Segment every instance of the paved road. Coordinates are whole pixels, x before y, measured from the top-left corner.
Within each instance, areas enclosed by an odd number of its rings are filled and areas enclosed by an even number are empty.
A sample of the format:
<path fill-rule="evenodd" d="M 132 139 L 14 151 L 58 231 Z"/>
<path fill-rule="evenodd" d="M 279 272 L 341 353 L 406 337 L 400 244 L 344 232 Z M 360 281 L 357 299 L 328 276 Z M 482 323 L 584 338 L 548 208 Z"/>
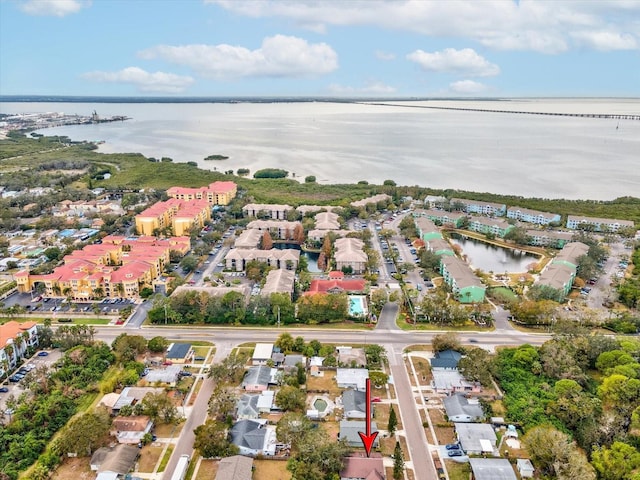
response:
<path fill-rule="evenodd" d="M 175 469 L 177 463 L 181 455 L 188 455 L 192 457 L 194 449 L 193 447 L 195 440 L 194 429 L 203 424 L 206 420 L 208 408 L 208 402 L 212 394 L 214 386 L 214 381 L 207 377 L 203 382 L 193 406 L 181 431 L 180 436 L 162 477 L 165 480 L 169 480 Z"/>
<path fill-rule="evenodd" d="M 387 345 L 389 364 L 396 392 L 400 414 L 408 446 L 410 458 L 405 460 L 411 461 L 416 480 L 437 480 L 437 473 L 428 446 L 427 440 L 419 413 L 417 409 L 414 394 L 408 374 L 404 364 L 402 350 L 398 351 L 391 345 Z"/>

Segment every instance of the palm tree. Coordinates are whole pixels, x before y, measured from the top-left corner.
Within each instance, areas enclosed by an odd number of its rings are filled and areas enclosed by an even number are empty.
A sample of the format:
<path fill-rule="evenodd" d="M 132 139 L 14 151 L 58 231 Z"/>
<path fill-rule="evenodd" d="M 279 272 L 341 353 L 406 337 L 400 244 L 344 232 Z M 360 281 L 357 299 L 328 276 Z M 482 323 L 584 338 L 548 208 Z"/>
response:
<path fill-rule="evenodd" d="M 104 288 L 100 287 L 98 287 L 93 290 L 94 299 L 95 298 L 100 299 L 104 297 Z"/>

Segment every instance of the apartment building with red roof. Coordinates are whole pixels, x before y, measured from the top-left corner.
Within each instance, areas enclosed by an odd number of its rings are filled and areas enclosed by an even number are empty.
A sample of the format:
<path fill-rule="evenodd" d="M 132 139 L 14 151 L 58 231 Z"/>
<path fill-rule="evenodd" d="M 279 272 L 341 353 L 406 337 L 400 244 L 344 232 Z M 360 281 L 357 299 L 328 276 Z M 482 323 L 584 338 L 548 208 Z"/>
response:
<path fill-rule="evenodd" d="M 15 274 L 18 290 L 22 292 L 31 292 L 39 282 L 44 284 L 44 296 L 50 297 L 63 296 L 81 300 L 104 297 L 118 297 L 134 298 L 138 296 L 141 289 L 145 287 L 151 287 L 154 280 L 160 276 L 170 261 L 170 253 L 173 249 L 183 254 L 190 249 L 189 237 L 181 237 L 162 239 L 156 239 L 152 237 L 129 238 L 117 236 L 106 236 L 101 244 L 89 245 L 66 256 L 63 265 L 55 269 L 52 273 L 44 275 L 31 275 L 27 270 Z"/>
<path fill-rule="evenodd" d="M 182 200 L 174 198 L 170 198 L 169 200 L 156 203 L 139 214 L 135 216 L 136 231 L 141 235 L 155 236 L 157 234 L 168 230 L 178 236 L 188 235 L 192 228 L 202 228 L 207 220 L 211 218 L 210 206 L 206 200 Z"/>
<path fill-rule="evenodd" d="M 12 320 L 0 326 L 0 378 L 7 374 L 11 368 L 15 367 L 19 359 L 24 357 L 29 347 L 38 347 L 37 323 L 32 321 L 20 323 Z"/>
<path fill-rule="evenodd" d="M 172 187 L 167 190 L 167 196 L 181 200 L 206 200 L 209 205 L 228 205 L 232 199 L 237 195 L 237 184 L 231 181 L 216 181 L 205 187 L 196 188 L 180 187 Z"/>

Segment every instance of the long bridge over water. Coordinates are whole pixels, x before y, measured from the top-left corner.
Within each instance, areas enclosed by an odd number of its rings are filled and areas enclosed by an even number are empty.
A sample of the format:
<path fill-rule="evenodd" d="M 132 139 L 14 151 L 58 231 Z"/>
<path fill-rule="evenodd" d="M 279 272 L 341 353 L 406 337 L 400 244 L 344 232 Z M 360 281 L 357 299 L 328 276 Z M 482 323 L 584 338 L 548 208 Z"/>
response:
<path fill-rule="evenodd" d="M 479 108 L 457 107 L 434 106 L 424 105 L 417 105 L 382 103 L 362 102 L 371 105 L 404 107 L 443 110 L 468 111 L 476 112 L 518 114 L 553 116 L 593 118 L 624 120 L 633 120 L 640 121 L 640 114 L 616 114 L 594 113 L 571 113 L 549 112 L 522 111 L 514 110 L 485 109 Z"/>

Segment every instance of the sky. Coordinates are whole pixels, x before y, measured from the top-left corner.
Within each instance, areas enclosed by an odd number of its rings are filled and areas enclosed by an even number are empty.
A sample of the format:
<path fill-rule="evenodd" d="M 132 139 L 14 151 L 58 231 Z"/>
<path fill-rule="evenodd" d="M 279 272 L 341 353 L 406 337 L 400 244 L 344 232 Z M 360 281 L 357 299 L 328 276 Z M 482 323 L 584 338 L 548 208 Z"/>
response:
<path fill-rule="evenodd" d="M 262 96 L 397 97 L 640 97 L 640 0 L 471 0 L 31 0 L 0 0 L 0 95 L 157 96 Z"/>

